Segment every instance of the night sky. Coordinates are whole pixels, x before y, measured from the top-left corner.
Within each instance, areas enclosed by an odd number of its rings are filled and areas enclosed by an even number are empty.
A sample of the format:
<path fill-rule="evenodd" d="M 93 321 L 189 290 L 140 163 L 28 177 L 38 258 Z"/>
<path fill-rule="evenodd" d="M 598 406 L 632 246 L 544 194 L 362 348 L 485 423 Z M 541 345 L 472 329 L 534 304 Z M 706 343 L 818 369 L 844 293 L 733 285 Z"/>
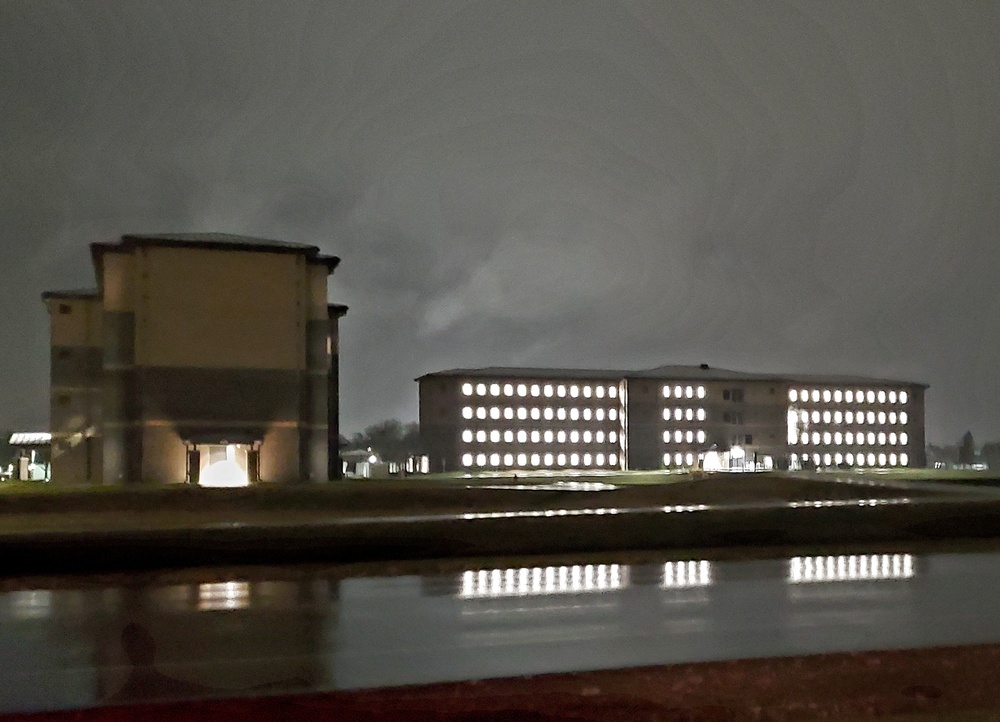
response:
<path fill-rule="evenodd" d="M 95 284 L 87 244 L 131 233 L 219 231 L 314 244 L 343 259 L 330 284 L 329 299 L 352 307 L 342 324 L 342 427 L 349 432 L 388 417 L 416 420 L 417 375 L 462 366 L 515 365 L 643 368 L 672 363 L 704 363 L 747 371 L 862 374 L 926 382 L 928 440 L 953 443 L 969 428 L 979 443 L 1000 438 L 1000 181 L 1000 2 L 656 0 L 637 2 L 567 0 L 218 2 L 214 0 L 2 0 L 0 12 L 0 428 L 45 429 L 48 422 L 48 323 L 40 292 Z"/>

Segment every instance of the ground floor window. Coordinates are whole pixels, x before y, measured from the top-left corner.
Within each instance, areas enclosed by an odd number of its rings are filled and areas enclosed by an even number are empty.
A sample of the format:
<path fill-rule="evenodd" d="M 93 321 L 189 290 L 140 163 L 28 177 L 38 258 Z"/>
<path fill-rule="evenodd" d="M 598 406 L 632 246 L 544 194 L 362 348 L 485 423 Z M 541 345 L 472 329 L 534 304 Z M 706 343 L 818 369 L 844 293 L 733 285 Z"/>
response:
<path fill-rule="evenodd" d="M 188 482 L 205 487 L 242 487 L 259 480 L 259 452 L 255 445 L 243 444 L 197 444 L 188 446 Z"/>

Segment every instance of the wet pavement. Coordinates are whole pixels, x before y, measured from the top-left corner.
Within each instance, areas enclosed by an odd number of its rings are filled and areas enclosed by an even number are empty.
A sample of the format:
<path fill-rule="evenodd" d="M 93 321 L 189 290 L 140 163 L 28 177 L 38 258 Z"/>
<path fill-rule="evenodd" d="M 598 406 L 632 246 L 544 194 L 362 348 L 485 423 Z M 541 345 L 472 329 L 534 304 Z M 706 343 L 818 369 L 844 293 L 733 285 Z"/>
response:
<path fill-rule="evenodd" d="M 774 558 L 737 561 L 684 556 L 589 556 L 584 559 L 527 559 L 406 565 L 257 568 L 5 581 L 0 594 L 0 712 L 79 708 L 126 702 L 330 691 L 567 672 L 839 652 L 1000 643 L 1000 552 L 900 551 L 885 547 L 862 554 L 785 554 Z"/>

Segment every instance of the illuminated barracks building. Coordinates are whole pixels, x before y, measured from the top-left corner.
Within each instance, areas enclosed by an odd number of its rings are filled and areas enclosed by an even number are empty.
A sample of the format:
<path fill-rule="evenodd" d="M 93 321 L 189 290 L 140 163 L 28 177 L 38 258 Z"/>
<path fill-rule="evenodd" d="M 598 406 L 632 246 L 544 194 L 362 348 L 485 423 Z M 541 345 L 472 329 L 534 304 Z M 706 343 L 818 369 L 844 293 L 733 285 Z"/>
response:
<path fill-rule="evenodd" d="M 802 469 L 924 466 L 924 384 L 848 376 L 779 375 L 736 372 L 702 366 L 667 366 L 645 371 L 511 368 L 458 369 L 427 374 L 419 378 L 420 429 L 433 471 L 568 469 L 586 470 L 721 469 Z"/>
<path fill-rule="evenodd" d="M 220 234 L 125 236 L 117 243 L 97 243 L 90 246 L 99 288 L 92 291 L 56 291 L 43 293 L 51 323 L 51 394 L 52 480 L 58 483 L 198 483 L 231 487 L 256 482 L 318 481 L 338 477 L 338 321 L 347 307 L 327 304 L 327 281 L 340 259 L 320 254 L 317 247 Z"/>

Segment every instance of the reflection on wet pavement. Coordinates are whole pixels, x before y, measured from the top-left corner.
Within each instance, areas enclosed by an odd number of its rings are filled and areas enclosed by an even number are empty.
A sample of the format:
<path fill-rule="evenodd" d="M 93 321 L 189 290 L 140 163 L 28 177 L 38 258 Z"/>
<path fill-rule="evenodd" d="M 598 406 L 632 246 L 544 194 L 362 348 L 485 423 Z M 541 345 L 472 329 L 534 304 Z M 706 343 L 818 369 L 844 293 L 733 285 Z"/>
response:
<path fill-rule="evenodd" d="M 1000 642 L 1000 606 L 993 591 L 1000 585 L 1000 553 L 934 554 L 876 553 L 846 555 L 807 555 L 747 561 L 673 558 L 627 563 L 621 558 L 579 564 L 552 562 L 472 565 L 445 573 L 437 566 L 422 574 L 399 574 L 387 566 L 382 576 L 355 576 L 346 568 L 277 568 L 224 572 L 205 570 L 155 577 L 57 578 L 0 593 L 1 711 L 59 709 L 137 701 L 345 689 L 727 659 Z"/>

